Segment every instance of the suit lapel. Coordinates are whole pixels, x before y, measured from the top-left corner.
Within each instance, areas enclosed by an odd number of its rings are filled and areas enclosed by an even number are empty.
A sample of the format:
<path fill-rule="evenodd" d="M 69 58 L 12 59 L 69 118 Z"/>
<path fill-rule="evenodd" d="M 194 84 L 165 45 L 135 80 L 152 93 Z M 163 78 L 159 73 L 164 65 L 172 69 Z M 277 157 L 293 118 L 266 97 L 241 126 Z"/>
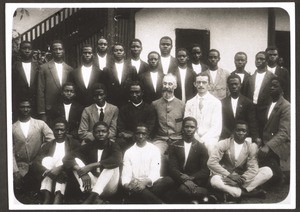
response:
<path fill-rule="evenodd" d="M 235 165 L 235 150 L 234 145 L 234 141 L 231 137 L 230 142 L 229 155 L 231 162 L 233 165 L 234 167 Z"/>
<path fill-rule="evenodd" d="M 111 107 L 107 102 L 106 105 L 104 112 L 104 120 L 103 121 L 107 123 L 110 123 L 112 114 L 111 111 Z"/>
<path fill-rule="evenodd" d="M 98 69 L 97 71 L 96 68 L 93 64 L 92 69 L 88 85 L 88 88 L 92 88 L 91 87 L 94 83 L 96 79 L 97 81 L 97 73 Z"/>
<path fill-rule="evenodd" d="M 243 108 L 243 103 L 242 105 L 243 101 L 241 94 L 238 99 L 236 111 L 236 113 L 235 117 L 239 117 L 239 115 L 241 112 Z"/>
<path fill-rule="evenodd" d="M 32 61 L 31 66 L 31 71 L 30 75 L 31 73 L 30 82 L 30 86 L 31 88 L 34 83 L 37 73 L 37 69 L 38 67 L 37 63 L 33 63 Z"/>
<path fill-rule="evenodd" d="M 214 85 L 220 84 L 219 83 L 222 79 L 223 78 L 221 70 L 222 69 L 218 69 L 217 72 L 216 77 L 214 83 Z"/>
<path fill-rule="evenodd" d="M 57 71 L 53 60 L 51 63 L 50 61 L 48 68 L 49 66 L 50 72 L 51 74 L 57 87 L 59 88 L 61 87 L 58 76 Z"/>
<path fill-rule="evenodd" d="M 63 62 L 62 67 L 63 67 L 62 78 L 62 84 L 64 84 L 67 80 L 69 69 L 69 68 L 66 63 Z"/>
<path fill-rule="evenodd" d="M 268 123 L 272 123 L 272 119 L 276 116 L 275 115 L 280 107 L 283 101 L 283 97 L 281 97 L 276 104 L 273 109 L 270 115 L 265 127 L 268 125 L 270 124 Z"/>
<path fill-rule="evenodd" d="M 235 167 L 238 167 L 243 164 L 248 155 L 248 147 L 246 143 L 246 140 L 243 145 L 239 155 L 236 161 Z"/>
<path fill-rule="evenodd" d="M 114 77 L 116 82 L 119 84 L 121 84 L 119 81 L 118 75 L 115 63 L 112 64 L 112 69 L 111 69 L 113 76 Z"/>
<path fill-rule="evenodd" d="M 94 123 L 97 123 L 99 121 L 99 117 L 98 110 L 95 104 L 93 104 L 92 111 L 91 110 L 91 115 L 94 120 Z"/>
<path fill-rule="evenodd" d="M 17 69 L 20 75 L 23 80 L 27 85 L 28 87 L 27 77 L 26 79 L 25 73 L 25 69 L 24 71 L 22 63 L 20 60 L 17 64 Z"/>
<path fill-rule="evenodd" d="M 86 90 L 87 88 L 85 86 L 83 78 L 82 68 L 81 67 L 77 69 L 75 74 L 77 75 L 78 87 L 82 90 Z"/>
<path fill-rule="evenodd" d="M 264 78 L 262 82 L 261 87 L 259 91 L 259 95 L 258 96 L 262 95 L 261 94 L 261 92 L 264 92 L 264 90 L 268 82 L 270 77 L 269 72 L 270 71 L 266 71 Z"/>
<path fill-rule="evenodd" d="M 24 134 L 23 133 L 23 132 L 20 125 L 20 121 L 17 121 L 16 124 L 16 131 L 18 135 L 19 133 L 19 137 L 20 135 L 23 139 L 24 141 L 26 139 Z"/>

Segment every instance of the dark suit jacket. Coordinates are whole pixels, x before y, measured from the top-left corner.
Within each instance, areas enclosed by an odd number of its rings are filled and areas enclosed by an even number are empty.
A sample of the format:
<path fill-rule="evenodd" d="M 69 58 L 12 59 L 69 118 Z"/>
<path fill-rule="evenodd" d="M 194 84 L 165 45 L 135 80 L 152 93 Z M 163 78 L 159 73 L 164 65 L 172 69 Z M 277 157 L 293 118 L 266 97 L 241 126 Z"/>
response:
<path fill-rule="evenodd" d="M 98 70 L 102 71 L 104 70 L 101 70 L 99 66 L 99 62 L 97 53 L 93 55 L 93 64 Z M 109 66 L 113 61 L 113 56 L 109 54 L 107 54 L 106 61 L 106 68 L 103 69 L 105 70 L 108 66 L 109 68 Z"/>
<path fill-rule="evenodd" d="M 54 62 L 54 60 L 52 60 L 40 66 L 40 72 L 38 80 L 37 98 L 37 111 L 39 114 L 44 113 L 50 110 L 53 104 L 60 98 L 61 92 L 61 87 Z M 68 81 L 69 75 L 69 73 L 74 69 L 65 63 L 63 63 L 63 67 L 62 84 L 63 84 Z"/>
<path fill-rule="evenodd" d="M 30 84 L 30 87 L 28 84 L 22 64 L 22 61 L 18 60 L 13 64 L 12 69 L 12 97 L 13 119 L 17 121 L 18 109 L 18 104 L 21 98 L 26 97 L 31 98 L 32 102 L 32 109 L 31 113 L 32 117 L 36 117 L 36 111 L 37 87 L 39 68 L 39 64 L 36 62 L 31 62 Z"/>
<path fill-rule="evenodd" d="M 149 104 L 158 99 L 162 96 L 162 81 L 164 76 L 162 72 L 163 71 L 158 71 L 158 77 L 156 87 L 156 92 L 154 89 L 150 72 L 149 70 L 139 76 L 139 79 L 144 89 L 144 100 Z"/>
<path fill-rule="evenodd" d="M 192 98 L 196 95 L 197 91 L 197 90 L 193 83 L 195 80 L 196 75 L 194 71 L 188 67 L 187 69 L 185 81 L 185 87 L 186 101 Z M 178 67 L 177 67 L 174 72 L 172 72 L 177 78 L 177 87 L 174 92 L 174 94 L 178 99 L 182 100 L 182 90 L 180 73 Z"/>
<path fill-rule="evenodd" d="M 42 177 L 42 175 L 46 170 L 46 169 L 42 164 L 43 157 L 44 158 L 48 156 L 52 157 L 54 153 L 57 141 L 55 139 L 50 142 L 49 142 L 42 146 L 37 157 L 36 158 L 33 163 L 33 167 L 36 172 L 37 170 L 38 176 L 38 177 Z M 65 157 L 69 154 L 76 149 L 80 147 L 80 145 L 79 141 L 74 139 L 70 137 L 66 137 L 65 144 Z"/>
<path fill-rule="evenodd" d="M 70 109 L 68 122 L 69 124 L 69 133 L 67 133 L 71 135 L 75 138 L 78 138 L 78 131 L 81 119 L 81 115 L 83 111 L 84 107 L 80 104 L 76 102 L 73 102 Z M 66 119 L 65 115 L 65 111 L 64 106 L 62 101 L 59 101 L 52 107 L 47 116 L 47 122 L 49 126 L 53 126 L 53 122 L 58 118 L 62 118 Z"/>
<path fill-rule="evenodd" d="M 279 156 L 282 169 L 285 170 L 289 170 L 290 148 L 290 110 L 290 103 L 282 97 L 281 97 L 277 102 L 271 113 L 269 118 L 267 121 L 263 131 L 263 142 L 274 152 Z"/>
<path fill-rule="evenodd" d="M 202 72 L 207 70 L 210 68 L 205 64 L 200 62 Z M 196 73 L 193 69 L 192 62 L 190 62 L 188 63 L 188 67 L 189 67 Z"/>
<path fill-rule="evenodd" d="M 185 162 L 184 141 L 182 140 L 177 140 L 174 144 L 170 146 L 169 159 L 169 171 L 170 175 L 176 182 L 180 184 L 184 183 L 183 179 L 180 176 L 181 173 L 187 174 L 187 175 L 195 177 L 194 181 L 197 185 L 201 186 L 205 186 L 209 177 L 209 170 L 207 166 L 208 154 L 205 146 L 195 139 L 192 141 L 192 145 L 190 149 L 185 168 L 183 170 L 184 160 Z"/>
<path fill-rule="evenodd" d="M 282 88 L 284 93 L 284 95 L 283 95 L 286 100 L 290 101 L 290 83 L 291 81 L 289 72 L 286 68 L 279 66 L 277 66 L 275 70 L 275 75 L 277 75 L 281 81 Z"/>
<path fill-rule="evenodd" d="M 222 103 L 222 119 L 223 123 L 222 128 L 222 132 L 220 138 L 221 139 L 229 138 L 233 132 L 234 131 L 235 123 L 236 120 L 243 120 L 247 122 L 249 127 L 249 135 L 253 138 L 251 139 L 255 139 L 258 137 L 258 133 L 256 116 L 254 106 L 251 100 L 246 97 L 240 94 L 237 104 L 236 116 L 234 118 L 234 116 L 231 103 L 231 96 L 225 98 L 221 101 Z"/>
<path fill-rule="evenodd" d="M 77 102 L 79 102 L 85 107 L 89 106 L 94 103 L 93 98 L 93 92 L 92 88 L 94 83 L 105 82 L 104 78 L 105 73 L 104 72 L 99 70 L 97 66 L 93 65 L 88 87 L 86 88 L 84 83 L 82 74 L 81 70 L 81 66 L 77 68 L 70 73 L 69 80 L 75 84 L 76 88 L 76 98 Z"/>
<path fill-rule="evenodd" d="M 120 84 L 119 82 L 116 68 L 115 63 L 111 64 L 110 65 L 106 71 L 107 77 L 106 83 L 107 89 L 107 101 L 110 103 L 119 107 L 123 105 L 127 102 L 128 102 L 128 87 L 130 82 L 137 79 L 137 75 L 135 71 L 131 65 L 127 62 L 125 61 L 124 63 L 122 77 L 122 81 Z"/>
<path fill-rule="evenodd" d="M 82 160 L 85 164 L 86 165 L 93 163 L 98 162 L 98 149 L 102 149 L 101 148 L 96 140 L 86 144 L 82 146 L 64 158 L 63 162 L 65 167 L 68 168 L 72 168 L 76 165 L 75 158 L 78 158 Z M 107 169 L 113 169 L 119 167 L 122 163 L 122 153 L 120 148 L 117 143 L 108 141 L 108 144 L 104 147 L 103 152 L 100 159 L 101 163 L 100 170 Z M 96 169 L 91 171 L 94 175 L 96 173 Z"/>
<path fill-rule="evenodd" d="M 251 75 L 246 71 L 244 70 L 243 72 L 244 76 L 243 83 L 242 81 L 240 93 L 245 96 L 246 96 L 245 86 Z M 231 73 L 232 74 L 236 74 L 237 72 L 236 70 Z"/>
<path fill-rule="evenodd" d="M 178 65 L 177 59 L 172 56 L 171 57 L 171 58 L 169 66 L 168 71 L 167 73 L 171 73 L 174 72 L 175 68 L 176 69 Z M 163 74 L 162 64 L 160 61 L 158 68 Z"/>
<path fill-rule="evenodd" d="M 134 72 L 135 71 L 138 75 L 138 76 L 142 74 L 148 70 L 148 65 L 145 61 L 141 60 L 141 64 L 140 65 L 138 73 L 136 69 L 133 65 Z M 131 63 L 131 59 L 128 59 L 128 62 L 131 66 L 132 64 Z"/>

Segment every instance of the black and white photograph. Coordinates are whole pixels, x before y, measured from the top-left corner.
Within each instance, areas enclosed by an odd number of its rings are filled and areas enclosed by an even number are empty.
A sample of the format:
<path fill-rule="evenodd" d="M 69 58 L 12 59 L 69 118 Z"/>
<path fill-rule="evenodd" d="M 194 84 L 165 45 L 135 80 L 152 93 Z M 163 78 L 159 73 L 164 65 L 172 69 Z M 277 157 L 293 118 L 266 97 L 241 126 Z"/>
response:
<path fill-rule="evenodd" d="M 13 210 L 80 210 L 182 209 L 296 209 L 296 115 L 296 61 L 295 2 L 245 3 L 87 3 L 50 3 L 5 3 L 5 30 L 7 149 L 8 209 Z"/>

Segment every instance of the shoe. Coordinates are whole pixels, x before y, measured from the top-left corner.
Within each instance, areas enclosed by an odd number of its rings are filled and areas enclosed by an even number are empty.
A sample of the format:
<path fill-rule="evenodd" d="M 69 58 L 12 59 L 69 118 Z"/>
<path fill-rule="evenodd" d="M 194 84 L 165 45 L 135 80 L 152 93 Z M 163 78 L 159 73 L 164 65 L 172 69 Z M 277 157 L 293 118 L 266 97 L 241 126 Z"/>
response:
<path fill-rule="evenodd" d="M 241 202 L 241 198 L 239 197 L 233 197 L 232 195 L 225 193 L 224 194 L 224 203 L 229 204 L 234 204 L 239 203 Z"/>
<path fill-rule="evenodd" d="M 267 194 L 267 192 L 265 190 L 261 189 L 255 189 L 250 192 L 247 192 L 246 197 L 251 197 L 265 199 Z"/>

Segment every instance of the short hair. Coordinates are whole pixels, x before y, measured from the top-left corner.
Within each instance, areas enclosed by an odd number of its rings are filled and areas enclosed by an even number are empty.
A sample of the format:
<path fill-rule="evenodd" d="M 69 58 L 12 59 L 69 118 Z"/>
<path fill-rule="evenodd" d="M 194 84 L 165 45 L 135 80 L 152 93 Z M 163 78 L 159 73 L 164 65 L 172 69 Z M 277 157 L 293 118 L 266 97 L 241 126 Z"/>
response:
<path fill-rule="evenodd" d="M 208 77 L 208 81 L 210 84 L 210 76 L 208 72 L 204 71 L 205 72 L 201 72 L 197 74 L 196 73 L 195 79 L 195 83 L 197 79 L 197 77 L 202 76 L 207 76 Z"/>
<path fill-rule="evenodd" d="M 130 82 L 128 88 L 130 91 L 131 86 L 140 86 L 141 91 L 143 92 L 144 90 L 142 84 L 139 80 L 134 80 Z"/>
<path fill-rule="evenodd" d="M 123 44 L 119 42 L 115 42 L 113 46 L 112 47 L 112 51 L 114 51 L 116 45 L 117 46 L 122 46 L 125 51 L 125 48 Z"/>
<path fill-rule="evenodd" d="M 279 49 L 275 46 L 268 46 L 265 51 L 267 54 L 267 51 L 272 50 L 276 50 L 278 53 Z"/>
<path fill-rule="evenodd" d="M 103 90 L 105 94 L 107 94 L 107 90 L 105 85 L 101 83 L 94 83 L 92 86 L 93 95 L 95 95 L 95 91 L 101 89 Z"/>
<path fill-rule="evenodd" d="M 103 121 L 100 121 L 96 123 L 95 124 L 93 127 L 93 133 L 97 127 L 101 125 L 106 127 L 106 128 L 108 132 L 109 128 L 108 124 Z"/>
<path fill-rule="evenodd" d="M 176 85 L 177 83 L 177 78 L 174 74 L 170 73 L 166 74 L 163 78 L 164 79 L 166 77 L 170 77 L 174 78 Z"/>
<path fill-rule="evenodd" d="M 31 107 L 32 105 L 32 99 L 26 95 L 24 96 L 22 96 L 19 100 L 17 105 L 20 106 L 21 103 L 25 102 L 29 102 Z"/>
<path fill-rule="evenodd" d="M 82 50 L 87 47 L 94 49 L 92 48 L 94 47 L 90 44 L 83 44 Z"/>
<path fill-rule="evenodd" d="M 197 43 L 194 43 L 192 46 L 191 50 L 194 48 L 199 47 L 202 51 L 201 45 Z"/>
<path fill-rule="evenodd" d="M 26 44 L 30 44 L 32 48 L 32 43 L 30 41 L 24 40 L 26 41 L 22 41 L 20 44 L 20 50 L 22 46 Z"/>
<path fill-rule="evenodd" d="M 245 56 L 247 60 L 247 54 L 244 52 L 237 52 L 234 57 L 234 58 L 238 55 L 245 55 Z"/>
<path fill-rule="evenodd" d="M 242 124 L 247 126 L 247 131 L 248 129 L 248 124 L 245 120 L 239 119 L 235 121 L 235 129 L 238 124 Z"/>
<path fill-rule="evenodd" d="M 220 57 L 220 52 L 216 49 L 210 49 L 208 52 L 208 56 L 209 54 L 209 53 L 213 52 L 217 52 L 219 57 Z"/>
<path fill-rule="evenodd" d="M 159 53 L 155 51 L 151 51 L 150 54 L 149 52 L 147 57 L 149 60 L 149 56 L 152 54 L 157 54 L 158 55 L 158 59 L 160 59 L 160 54 Z"/>
<path fill-rule="evenodd" d="M 50 47 L 52 51 L 52 49 L 54 44 L 58 43 L 62 45 L 63 49 L 64 47 L 63 42 L 60 40 L 53 40 L 51 43 Z"/>
<path fill-rule="evenodd" d="M 97 44 L 98 44 L 100 39 L 102 39 L 106 40 L 107 43 L 109 41 L 103 36 L 102 36 L 97 40 Z"/>
<path fill-rule="evenodd" d="M 172 41 L 171 37 L 167 36 L 163 36 L 160 40 L 160 42 L 159 42 L 160 44 L 163 39 L 167 39 L 171 41 L 171 45 L 173 45 L 173 41 Z"/>
<path fill-rule="evenodd" d="M 231 78 L 232 79 L 239 79 L 240 84 L 241 83 L 241 79 L 239 75 L 234 73 L 233 73 L 229 75 L 227 79 L 227 84 L 229 84 Z"/>
<path fill-rule="evenodd" d="M 197 120 L 193 117 L 189 117 L 191 116 L 187 117 L 186 116 L 183 120 L 182 125 L 183 127 L 184 125 L 187 121 L 193 121 L 196 125 L 197 127 L 198 125 Z"/>
<path fill-rule="evenodd" d="M 66 129 L 68 130 L 69 128 L 69 124 L 67 120 L 65 118 L 59 117 L 60 118 L 56 118 L 52 123 L 52 130 L 56 124 L 59 123 L 63 123 L 64 124 Z"/>
<path fill-rule="evenodd" d="M 62 87 L 62 92 L 64 90 L 66 86 L 72 86 L 74 88 L 75 94 L 76 92 L 76 87 L 74 83 L 72 82 L 67 82 L 63 84 Z"/>
<path fill-rule="evenodd" d="M 188 52 L 186 48 L 178 48 L 176 52 L 176 57 L 180 50 L 181 51 L 185 51 L 188 56 Z"/>
<path fill-rule="evenodd" d="M 258 54 L 262 54 L 266 56 L 264 57 L 267 57 L 267 53 L 264 51 L 260 51 L 255 55 L 255 59 L 258 55 Z"/>
<path fill-rule="evenodd" d="M 282 89 L 282 81 L 279 77 L 275 75 L 276 76 L 273 76 L 271 77 L 270 82 L 272 82 L 274 80 L 278 81 L 279 84 L 281 89 Z"/>
<path fill-rule="evenodd" d="M 135 128 L 135 132 L 136 132 L 138 127 L 145 127 L 147 129 L 147 133 L 149 133 L 149 127 L 146 123 L 140 122 L 138 122 Z"/>
<path fill-rule="evenodd" d="M 140 39 L 135 38 L 130 42 L 130 46 L 131 46 L 133 42 L 137 42 L 140 43 L 141 47 L 142 45 L 142 43 Z"/>

